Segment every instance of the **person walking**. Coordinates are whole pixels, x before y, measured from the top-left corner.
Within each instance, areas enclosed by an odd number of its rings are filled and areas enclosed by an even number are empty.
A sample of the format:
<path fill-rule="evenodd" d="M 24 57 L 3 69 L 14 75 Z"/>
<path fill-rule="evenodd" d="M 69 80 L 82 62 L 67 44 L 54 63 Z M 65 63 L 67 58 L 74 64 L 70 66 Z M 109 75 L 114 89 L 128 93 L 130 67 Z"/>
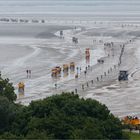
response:
<path fill-rule="evenodd" d="M 84 72 L 85 75 L 85 77 L 87 73 L 86 69 Z"/>
<path fill-rule="evenodd" d="M 82 90 L 84 90 L 84 85 L 82 83 Z"/>
<path fill-rule="evenodd" d="M 77 93 L 77 89 L 75 89 L 75 93 Z"/>
<path fill-rule="evenodd" d="M 29 71 L 27 70 L 26 69 L 27 77 L 28 79 L 28 75 Z"/>
<path fill-rule="evenodd" d="M 55 89 L 57 89 L 57 83 L 55 83 Z"/>
<path fill-rule="evenodd" d="M 29 74 L 29 78 L 31 78 L 31 70 L 28 70 Z"/>

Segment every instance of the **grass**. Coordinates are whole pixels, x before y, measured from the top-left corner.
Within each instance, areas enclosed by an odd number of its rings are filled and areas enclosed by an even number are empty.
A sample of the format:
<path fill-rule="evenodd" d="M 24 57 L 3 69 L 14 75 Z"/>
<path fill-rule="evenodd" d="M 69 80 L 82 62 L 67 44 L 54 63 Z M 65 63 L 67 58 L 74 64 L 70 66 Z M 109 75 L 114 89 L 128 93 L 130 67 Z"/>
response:
<path fill-rule="evenodd" d="M 127 134 L 129 136 L 130 140 L 140 140 L 140 134 L 139 134 L 132 132 L 125 132 L 125 134 Z"/>

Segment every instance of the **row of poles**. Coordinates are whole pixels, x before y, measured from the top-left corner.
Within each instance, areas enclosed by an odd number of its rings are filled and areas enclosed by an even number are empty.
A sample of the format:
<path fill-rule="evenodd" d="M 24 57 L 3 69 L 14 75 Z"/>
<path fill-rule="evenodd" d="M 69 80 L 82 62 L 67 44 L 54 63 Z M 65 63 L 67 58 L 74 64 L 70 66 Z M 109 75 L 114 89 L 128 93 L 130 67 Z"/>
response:
<path fill-rule="evenodd" d="M 105 72 L 101 75 L 96 77 L 96 79 L 94 80 L 87 81 L 87 82 L 81 85 L 81 88 L 84 92 L 85 89 L 89 87 L 90 84 L 93 86 L 94 83 L 98 84 L 96 83 L 99 82 L 103 81 L 103 78 L 108 76 L 111 72 L 114 72 L 112 71 L 117 69 L 117 66 L 120 66 L 119 62 L 118 65 L 114 65 L 113 69 L 112 66 L 109 70 L 108 68 L 108 71 Z M 78 89 L 76 87 L 75 89 L 75 93 L 78 93 Z"/>

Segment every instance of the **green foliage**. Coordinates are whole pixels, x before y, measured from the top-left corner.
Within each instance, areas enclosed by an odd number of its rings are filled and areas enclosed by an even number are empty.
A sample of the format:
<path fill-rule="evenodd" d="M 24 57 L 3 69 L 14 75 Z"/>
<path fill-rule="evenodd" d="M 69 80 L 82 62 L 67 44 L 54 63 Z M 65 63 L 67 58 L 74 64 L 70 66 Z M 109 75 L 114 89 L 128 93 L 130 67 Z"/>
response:
<path fill-rule="evenodd" d="M 4 132 L 2 136 L 7 138 L 7 136 L 12 137 L 23 138 L 21 137 L 36 139 L 34 138 L 43 139 L 119 139 L 123 138 L 123 135 L 121 127 L 121 122 L 110 113 L 106 106 L 101 104 L 97 101 L 90 99 L 80 99 L 79 96 L 72 93 L 62 93 L 64 94 L 52 96 L 45 99 L 44 100 L 34 101 L 27 107 L 18 105 L 13 108 L 17 108 L 14 115 L 12 123 L 10 123 L 10 128 L 7 132 Z"/>
<path fill-rule="evenodd" d="M 15 135 L 9 132 L 7 132 L 3 133 L 1 136 L 0 134 L 0 139 L 5 140 L 9 139 L 10 140 L 10 139 L 15 140 L 22 139 L 23 137 Z"/>
<path fill-rule="evenodd" d="M 8 130 L 11 124 L 14 119 L 16 111 L 16 106 L 12 103 L 5 97 L 1 97 L 0 95 L 0 133 L 4 132 L 4 131 Z"/>
<path fill-rule="evenodd" d="M 14 86 L 13 88 L 12 83 L 9 82 L 9 79 L 4 79 L 0 78 L 0 96 L 3 96 L 8 98 L 10 102 L 11 100 L 12 102 L 16 100 L 17 97 L 14 91 Z"/>
<path fill-rule="evenodd" d="M 96 101 L 91 99 L 80 99 L 78 95 L 76 95 L 69 93 L 64 93 L 61 95 L 57 95 L 38 101 L 33 101 L 28 107 L 24 107 L 20 113 L 17 116 L 13 125 L 13 129 L 14 129 L 16 133 L 14 134 L 18 135 L 22 134 L 22 135 L 34 138 L 34 136 L 38 137 L 38 134 L 40 134 L 42 138 L 47 137 L 45 138 L 62 139 L 97 139 L 115 139 L 120 138 L 122 137 L 121 124 L 119 120 L 112 115 L 105 105 L 103 105 Z M 32 135 L 34 132 L 36 135 Z"/>
<path fill-rule="evenodd" d="M 129 138 L 127 139 L 134 140 L 140 140 L 140 134 L 135 133 L 131 132 L 124 132 L 124 136 L 125 135 Z"/>

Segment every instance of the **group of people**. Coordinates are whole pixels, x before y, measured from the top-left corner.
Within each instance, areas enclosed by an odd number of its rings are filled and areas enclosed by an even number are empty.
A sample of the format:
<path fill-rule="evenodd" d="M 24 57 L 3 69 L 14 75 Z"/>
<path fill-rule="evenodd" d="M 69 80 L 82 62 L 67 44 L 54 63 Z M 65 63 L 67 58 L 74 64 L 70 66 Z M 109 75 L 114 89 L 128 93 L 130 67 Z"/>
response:
<path fill-rule="evenodd" d="M 104 46 L 111 47 L 115 46 L 114 45 L 114 43 L 112 42 L 111 42 L 104 43 Z"/>
<path fill-rule="evenodd" d="M 87 73 L 90 68 L 91 68 L 93 68 L 89 66 L 91 65 L 89 65 L 85 67 L 85 72 L 84 70 L 85 77 Z M 91 70 L 92 70 L 93 69 L 91 69 Z"/>
<path fill-rule="evenodd" d="M 75 76 L 76 80 L 78 77 L 79 73 L 81 73 L 81 69 L 82 71 L 81 67 L 77 67 L 76 66 L 77 72 Z"/>

